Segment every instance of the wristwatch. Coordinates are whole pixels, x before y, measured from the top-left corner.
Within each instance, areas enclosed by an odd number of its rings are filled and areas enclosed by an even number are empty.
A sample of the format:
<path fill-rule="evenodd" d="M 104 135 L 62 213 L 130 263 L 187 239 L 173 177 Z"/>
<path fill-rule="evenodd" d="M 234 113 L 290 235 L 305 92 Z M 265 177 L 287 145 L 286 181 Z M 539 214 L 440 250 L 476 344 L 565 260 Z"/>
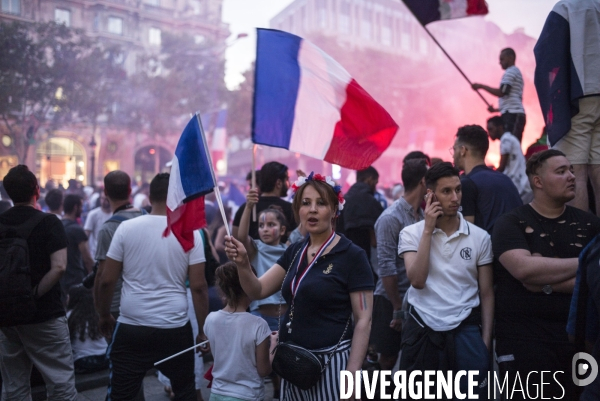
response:
<path fill-rule="evenodd" d="M 542 291 L 546 294 L 548 295 L 552 293 L 553 291 L 552 286 L 550 285 L 545 285 L 544 287 L 543 285 Z"/>

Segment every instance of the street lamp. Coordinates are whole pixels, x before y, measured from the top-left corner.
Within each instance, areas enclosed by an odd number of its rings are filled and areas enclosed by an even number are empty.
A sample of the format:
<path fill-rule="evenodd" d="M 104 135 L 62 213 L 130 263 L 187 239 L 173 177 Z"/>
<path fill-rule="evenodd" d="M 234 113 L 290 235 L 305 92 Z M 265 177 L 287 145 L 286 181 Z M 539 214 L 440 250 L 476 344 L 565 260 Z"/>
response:
<path fill-rule="evenodd" d="M 97 144 L 94 137 L 93 134 L 90 142 L 89 145 L 91 152 L 91 157 L 90 176 L 90 180 L 89 185 L 94 186 L 95 180 L 95 151 Z"/>

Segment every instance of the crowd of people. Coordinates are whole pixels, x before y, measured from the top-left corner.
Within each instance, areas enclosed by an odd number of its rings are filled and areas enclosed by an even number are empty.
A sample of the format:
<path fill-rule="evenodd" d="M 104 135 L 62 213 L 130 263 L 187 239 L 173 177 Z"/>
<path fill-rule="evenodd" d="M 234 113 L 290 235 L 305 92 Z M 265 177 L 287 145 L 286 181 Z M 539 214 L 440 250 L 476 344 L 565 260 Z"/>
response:
<path fill-rule="evenodd" d="M 344 391 L 339 373 L 377 370 L 475 372 L 476 389 L 470 389 L 466 374 L 455 381 L 461 393 L 489 399 L 489 372 L 494 370 L 513 387 L 505 399 L 599 400 L 600 378 L 578 387 L 572 359 L 577 352 L 587 352 L 600 361 L 599 313 L 600 297 L 600 219 L 596 215 L 599 196 L 587 196 L 587 178 L 596 189 L 597 145 L 581 146 L 583 115 L 574 115 L 573 130 L 549 149 L 544 135 L 523 155 L 521 144 L 526 118 L 522 102 L 523 82 L 512 48 L 500 51 L 500 66 L 506 71 L 499 88 L 473 83 L 473 90 L 484 90 L 500 99 L 499 115 L 489 118 L 486 128 L 470 124 L 457 129 L 450 152 L 453 161 L 434 160 L 420 150 L 404 157 L 400 183 L 384 192 L 378 188 L 379 172 L 373 166 L 356 172 L 356 181 L 344 195 L 341 186 L 326 175 L 297 171 L 292 184 L 288 167 L 274 160 L 263 165 L 237 211 L 226 207 L 224 223 L 212 194 L 205 198 L 207 227 L 194 232 L 194 247 L 186 253 L 173 234 L 166 230 L 169 173 L 159 173 L 149 182 L 134 188 L 127 172 L 111 171 L 97 191 L 71 180 L 67 189 L 47 185 L 42 192 L 35 176 L 24 164 L 13 167 L 3 179 L 0 206 L 0 365 L 3 401 L 31 399 L 30 375 L 33 365 L 42 374 L 49 400 L 76 400 L 75 375 L 110 370 L 106 400 L 143 400 L 143 378 L 154 366 L 173 400 L 202 400 L 203 378 L 211 382 L 211 401 L 266 400 L 264 378 L 271 377 L 275 399 L 290 401 L 337 400 Z M 500 163 L 496 169 L 485 164 L 490 142 L 500 140 Z M 208 372 L 203 371 L 208 354 L 214 361 Z M 579 104 L 598 102 L 594 95 Z M 195 350 L 172 356 L 195 345 Z M 590 105 L 582 113 L 594 113 Z"/>

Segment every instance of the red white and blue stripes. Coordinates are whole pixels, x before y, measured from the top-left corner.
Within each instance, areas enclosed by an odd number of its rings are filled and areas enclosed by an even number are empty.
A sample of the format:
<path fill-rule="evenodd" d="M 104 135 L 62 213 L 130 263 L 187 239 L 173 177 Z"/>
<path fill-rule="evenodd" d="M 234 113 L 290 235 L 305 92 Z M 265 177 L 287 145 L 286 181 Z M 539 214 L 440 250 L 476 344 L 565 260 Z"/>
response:
<path fill-rule="evenodd" d="M 485 0 L 402 0 L 420 22 L 424 25 L 435 21 L 459 18 L 476 15 L 484 15 L 488 13 L 488 8 Z"/>
<path fill-rule="evenodd" d="M 373 163 L 389 145 L 397 131 L 398 127 L 391 117 L 350 75 L 339 63 L 313 44 L 297 36 L 278 30 L 258 29 L 255 81 L 253 133 L 253 143 L 283 148 L 353 169 L 364 169 Z"/>

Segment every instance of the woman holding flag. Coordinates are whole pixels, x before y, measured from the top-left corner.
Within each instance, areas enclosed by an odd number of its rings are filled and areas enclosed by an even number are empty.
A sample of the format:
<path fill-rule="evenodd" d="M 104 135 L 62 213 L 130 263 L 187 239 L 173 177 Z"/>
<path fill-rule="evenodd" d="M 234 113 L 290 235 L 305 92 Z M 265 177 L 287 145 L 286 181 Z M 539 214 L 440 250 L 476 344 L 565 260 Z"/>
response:
<path fill-rule="evenodd" d="M 311 389 L 303 390 L 286 379 L 282 380 L 281 400 L 319 400 L 340 398 L 340 370 L 355 372 L 360 370 L 366 354 L 371 324 L 372 303 L 374 284 L 370 265 L 363 250 L 344 237 L 335 233 L 333 223 L 343 206 L 344 201 L 340 188 L 330 178 L 311 173 L 308 177 L 300 177 L 291 188 L 294 192 L 293 209 L 296 219 L 310 233 L 307 239 L 291 245 L 284 254 L 263 276 L 257 278 L 252 271 L 244 245 L 232 237 L 226 237 L 226 254 L 237 265 L 241 284 L 246 294 L 253 299 L 264 299 L 280 290 L 288 308 L 279 331 L 279 343 L 292 343 L 312 352 L 319 360 L 324 368 L 318 381 Z"/>

